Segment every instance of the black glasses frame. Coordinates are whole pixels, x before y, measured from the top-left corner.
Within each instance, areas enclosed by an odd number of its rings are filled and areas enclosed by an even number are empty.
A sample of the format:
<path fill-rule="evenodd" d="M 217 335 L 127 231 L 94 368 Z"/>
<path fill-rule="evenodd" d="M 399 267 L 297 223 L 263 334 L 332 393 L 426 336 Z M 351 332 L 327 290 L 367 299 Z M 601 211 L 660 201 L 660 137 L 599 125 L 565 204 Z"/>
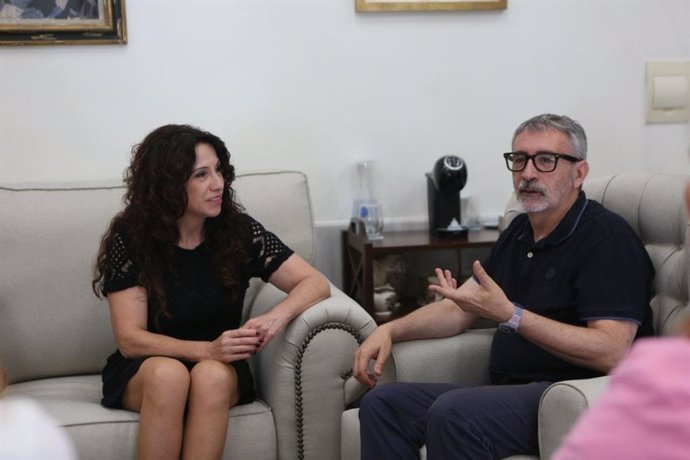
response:
<path fill-rule="evenodd" d="M 508 170 L 512 172 L 522 172 L 527 166 L 529 160 L 531 160 L 536 169 L 541 172 L 553 172 L 557 167 L 559 158 L 573 163 L 581 161 L 583 160 L 570 155 L 546 151 L 540 151 L 533 155 L 529 155 L 524 152 L 508 152 L 503 154 Z M 553 169 L 542 169 L 538 164 L 536 160 L 541 157 L 544 157 L 547 156 L 553 159 Z M 514 161 L 516 157 L 524 157 L 525 159 L 524 165 L 520 168 L 511 167 L 511 165 Z"/>

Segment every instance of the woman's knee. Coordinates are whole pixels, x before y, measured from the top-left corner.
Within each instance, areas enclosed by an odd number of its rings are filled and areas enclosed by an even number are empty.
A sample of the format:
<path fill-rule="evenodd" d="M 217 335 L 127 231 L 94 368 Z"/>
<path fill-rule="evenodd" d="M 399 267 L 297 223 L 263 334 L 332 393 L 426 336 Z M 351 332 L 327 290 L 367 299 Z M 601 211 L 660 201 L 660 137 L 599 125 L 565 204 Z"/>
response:
<path fill-rule="evenodd" d="M 190 379 L 190 375 L 185 365 L 178 360 L 173 358 L 161 357 L 152 357 L 145 360 L 140 367 L 144 383 L 144 391 L 153 394 L 176 394 L 185 395 L 189 392 Z"/>
<path fill-rule="evenodd" d="M 183 412 L 188 397 L 190 378 L 187 368 L 178 360 L 165 357 L 151 357 L 144 361 L 135 375 L 129 382 L 122 398 L 122 404 L 124 408 L 139 412 L 145 406 L 154 410 L 167 412 L 171 414 Z"/>
<path fill-rule="evenodd" d="M 228 396 L 237 391 L 238 382 L 236 373 L 232 367 L 226 364 L 213 360 L 204 360 L 196 364 L 191 371 L 191 379 L 192 391 L 205 397 L 220 397 Z"/>

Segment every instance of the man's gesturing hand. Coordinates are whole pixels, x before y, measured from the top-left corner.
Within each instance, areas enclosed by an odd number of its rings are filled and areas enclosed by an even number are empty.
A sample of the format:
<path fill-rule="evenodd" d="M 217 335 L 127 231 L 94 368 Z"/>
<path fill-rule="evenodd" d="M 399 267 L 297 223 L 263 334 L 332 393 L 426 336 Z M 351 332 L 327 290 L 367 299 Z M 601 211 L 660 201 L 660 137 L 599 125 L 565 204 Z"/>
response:
<path fill-rule="evenodd" d="M 462 309 L 470 313 L 499 322 L 506 321 L 511 318 L 514 308 L 512 302 L 507 298 L 502 290 L 485 271 L 478 260 L 472 265 L 474 277 L 469 279 L 457 289 L 457 282 L 451 275 L 450 271 L 435 270 L 440 283 L 430 285 L 429 289 L 453 301 Z"/>

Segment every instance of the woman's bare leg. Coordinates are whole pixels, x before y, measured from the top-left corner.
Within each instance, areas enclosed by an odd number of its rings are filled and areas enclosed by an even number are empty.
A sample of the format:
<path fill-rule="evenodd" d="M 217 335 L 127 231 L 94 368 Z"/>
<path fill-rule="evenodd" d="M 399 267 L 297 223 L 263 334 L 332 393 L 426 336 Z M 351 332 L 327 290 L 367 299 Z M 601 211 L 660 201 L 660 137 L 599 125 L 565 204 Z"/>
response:
<path fill-rule="evenodd" d="M 237 403 L 239 398 L 237 376 L 235 370 L 230 366 L 217 361 L 205 360 L 196 364 L 191 372 L 191 383 L 187 408 L 187 418 L 185 426 L 182 458 L 199 460 L 214 459 L 220 459 L 224 448 L 228 423 L 228 410 Z"/>
<path fill-rule="evenodd" d="M 123 408 L 141 413 L 137 443 L 137 460 L 156 459 L 180 460 L 184 414 L 190 387 L 190 374 L 186 367 L 178 360 L 164 357 L 152 357 L 145 360 L 137 373 L 130 381 L 122 398 Z"/>

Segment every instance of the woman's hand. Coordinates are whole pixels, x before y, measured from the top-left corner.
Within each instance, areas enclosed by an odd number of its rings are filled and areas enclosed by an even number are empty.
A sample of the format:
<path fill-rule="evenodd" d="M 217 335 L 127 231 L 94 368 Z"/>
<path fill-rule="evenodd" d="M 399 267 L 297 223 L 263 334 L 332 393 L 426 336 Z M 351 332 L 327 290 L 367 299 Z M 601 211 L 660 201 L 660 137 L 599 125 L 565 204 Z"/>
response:
<path fill-rule="evenodd" d="M 249 319 L 242 327 L 257 331 L 264 340 L 257 351 L 261 351 L 265 346 L 283 330 L 290 321 L 318 302 L 330 296 L 330 284 L 324 276 L 296 254 L 292 254 L 289 258 L 282 263 L 277 270 L 273 272 L 268 281 L 273 285 L 288 295 L 267 313 Z"/>
<path fill-rule="evenodd" d="M 263 339 L 257 330 L 244 327 L 238 329 L 225 331 L 216 339 L 209 343 L 209 348 L 208 353 L 210 358 L 225 363 L 246 359 L 257 352 L 261 346 Z"/>
<path fill-rule="evenodd" d="M 250 319 L 243 326 L 243 328 L 254 330 L 262 338 L 262 342 L 256 351 L 261 351 L 275 336 L 281 332 L 288 322 L 288 318 L 275 311 L 270 312 Z"/>

